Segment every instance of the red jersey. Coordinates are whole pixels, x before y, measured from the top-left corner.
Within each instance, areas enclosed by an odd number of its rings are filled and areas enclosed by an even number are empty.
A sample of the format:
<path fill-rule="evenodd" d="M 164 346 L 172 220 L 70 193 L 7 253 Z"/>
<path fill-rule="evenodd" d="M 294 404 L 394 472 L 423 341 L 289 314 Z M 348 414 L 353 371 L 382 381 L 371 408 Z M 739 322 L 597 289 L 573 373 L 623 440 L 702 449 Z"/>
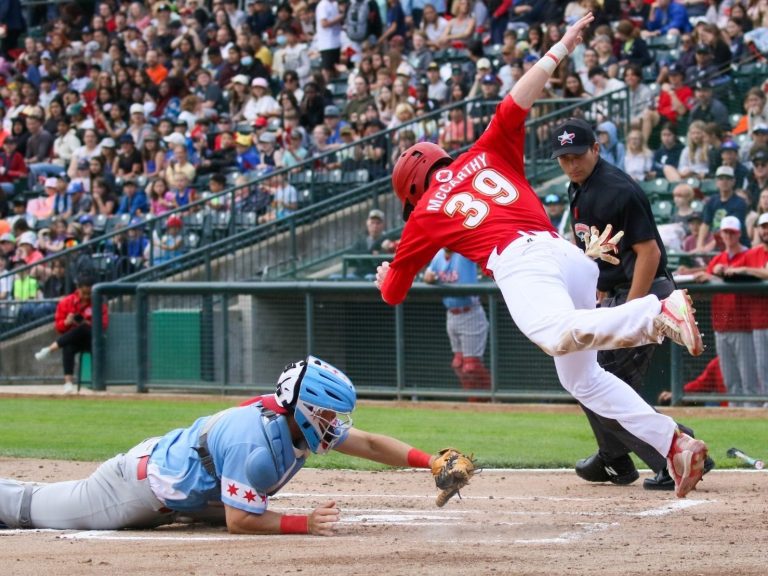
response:
<path fill-rule="evenodd" d="M 495 248 L 500 254 L 522 232 L 555 231 L 540 200 L 525 177 L 524 166 L 525 119 L 528 111 L 521 107 L 508 95 L 498 106 L 489 126 L 472 147 L 449 165 L 434 173 L 428 189 L 411 214 L 404 228 L 396 254 L 381 290 L 383 299 L 393 306 L 404 299 L 417 273 L 430 262 L 439 249 L 446 247 L 477 263 L 488 275 L 487 262 Z"/>
<path fill-rule="evenodd" d="M 748 301 L 749 310 L 752 330 L 764 330 L 768 329 L 768 297 L 756 294 L 748 294 L 744 296 Z M 751 268 L 768 268 L 768 249 L 764 246 L 760 245 L 748 250 L 745 255 L 745 261 L 744 266 Z"/>
<path fill-rule="evenodd" d="M 716 293 L 712 299 L 712 321 L 713 329 L 718 332 L 747 332 L 752 330 L 750 323 L 750 303 L 745 294 L 723 293 Z M 710 261 L 707 267 L 707 273 L 712 274 L 715 267 L 719 264 L 729 267 L 745 266 L 745 259 L 748 251 L 745 250 L 731 257 L 727 251 L 721 252 Z"/>

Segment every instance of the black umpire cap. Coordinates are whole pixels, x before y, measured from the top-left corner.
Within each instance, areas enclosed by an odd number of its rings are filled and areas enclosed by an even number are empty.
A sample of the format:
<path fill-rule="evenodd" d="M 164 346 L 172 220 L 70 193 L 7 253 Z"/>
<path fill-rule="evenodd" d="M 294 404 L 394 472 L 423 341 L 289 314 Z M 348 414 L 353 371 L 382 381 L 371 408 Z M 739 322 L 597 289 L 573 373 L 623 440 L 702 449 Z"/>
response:
<path fill-rule="evenodd" d="M 587 122 L 578 118 L 571 118 L 561 123 L 553 130 L 551 138 L 551 146 L 552 148 L 551 159 L 555 159 L 564 154 L 582 154 L 592 147 L 596 141 L 592 126 Z"/>

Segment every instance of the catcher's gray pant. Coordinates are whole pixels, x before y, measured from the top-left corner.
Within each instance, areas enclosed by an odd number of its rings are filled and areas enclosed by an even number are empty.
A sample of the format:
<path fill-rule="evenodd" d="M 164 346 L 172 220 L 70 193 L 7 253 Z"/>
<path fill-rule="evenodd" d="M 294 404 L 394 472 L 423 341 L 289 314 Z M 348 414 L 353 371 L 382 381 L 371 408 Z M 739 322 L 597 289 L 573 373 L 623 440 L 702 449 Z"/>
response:
<path fill-rule="evenodd" d="M 768 329 L 754 330 L 752 334 L 753 338 L 754 349 L 756 353 L 757 360 L 756 365 L 758 374 L 758 378 L 761 389 L 760 393 L 764 395 L 768 393 Z"/>
<path fill-rule="evenodd" d="M 150 453 L 157 439 L 142 442 L 127 453 L 118 455 L 104 463 L 87 479 L 49 484 L 41 484 L 0 479 L 0 520 L 12 528 L 91 529 L 147 528 L 174 522 L 175 513 L 165 511 L 163 503 L 156 498 L 147 479 L 138 480 L 138 464 L 141 457 Z"/>
<path fill-rule="evenodd" d="M 446 330 L 450 341 L 452 352 L 461 354 L 465 356 L 482 358 L 485 352 L 489 324 L 483 307 L 478 304 L 470 308 L 466 313 L 453 314 L 449 310 L 446 314 Z"/>
<path fill-rule="evenodd" d="M 638 455 L 655 473 L 666 468 L 666 459 L 651 446 L 630 433 L 614 420 L 605 419 L 582 405 L 597 441 L 600 455 L 607 461 L 613 460 L 632 452 Z M 655 351 L 658 345 L 652 344 L 645 346 L 612 350 L 602 350 L 598 352 L 598 363 L 607 371 L 613 374 L 628 384 L 635 390 L 639 392 Z M 676 288 L 670 279 L 663 278 L 655 280 L 649 292 L 660 298 L 665 298 Z M 629 289 L 616 291 L 611 297 L 602 300 L 601 308 L 615 307 L 625 303 Z M 678 423 L 678 427 L 684 432 L 692 436 L 695 435 L 692 430 Z"/>
<path fill-rule="evenodd" d="M 752 332 L 715 332 L 716 349 L 720 360 L 720 367 L 724 382 L 729 394 L 742 395 L 756 395 L 762 392 L 756 364 L 756 356 Z M 732 402 L 731 405 L 737 406 L 758 407 L 760 403 L 746 401 L 744 402 Z M 763 355 L 766 349 L 762 349 Z"/>

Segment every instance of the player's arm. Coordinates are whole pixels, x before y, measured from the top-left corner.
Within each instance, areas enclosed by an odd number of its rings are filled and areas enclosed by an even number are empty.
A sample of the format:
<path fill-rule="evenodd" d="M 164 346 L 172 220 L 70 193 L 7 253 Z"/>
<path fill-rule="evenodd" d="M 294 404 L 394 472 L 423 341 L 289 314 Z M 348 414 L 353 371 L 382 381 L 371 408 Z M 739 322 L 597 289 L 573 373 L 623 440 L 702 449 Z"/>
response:
<path fill-rule="evenodd" d="M 656 243 L 655 239 L 651 239 L 631 245 L 636 255 L 636 260 L 630 290 L 627 297 L 627 301 L 646 296 L 649 292 L 657 271 L 661 256 L 661 253 Z"/>
<path fill-rule="evenodd" d="M 583 41 L 583 34 L 594 19 L 591 11 L 567 29 L 562 39 L 553 46 L 514 86 L 510 92 L 510 96 L 521 108 L 529 109 L 540 96 L 543 89 L 560 62 L 574 51 L 577 45 Z"/>
<path fill-rule="evenodd" d="M 232 534 L 250 534 L 254 535 L 277 534 L 310 534 L 328 536 L 335 534 L 334 525 L 339 519 L 339 511 L 335 503 L 331 501 L 315 509 L 308 515 L 285 515 L 274 512 L 268 510 L 261 514 L 256 514 L 232 507 L 225 504 L 225 515 L 228 532 Z"/>
<path fill-rule="evenodd" d="M 340 452 L 349 455 L 374 461 L 391 466 L 403 467 L 407 466 L 429 468 L 435 457 L 422 452 L 403 442 L 392 437 L 380 434 L 375 434 L 352 428 L 346 439 L 334 449 Z"/>

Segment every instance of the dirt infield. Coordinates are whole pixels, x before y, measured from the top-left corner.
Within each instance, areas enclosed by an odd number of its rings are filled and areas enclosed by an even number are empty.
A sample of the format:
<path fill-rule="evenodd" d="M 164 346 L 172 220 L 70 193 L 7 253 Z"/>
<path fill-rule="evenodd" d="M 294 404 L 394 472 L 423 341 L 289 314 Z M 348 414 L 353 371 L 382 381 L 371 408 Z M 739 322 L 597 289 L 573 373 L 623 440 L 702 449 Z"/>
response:
<path fill-rule="evenodd" d="M 684 501 L 669 494 L 643 491 L 639 482 L 632 486 L 589 485 L 562 471 L 483 471 L 465 491 L 464 499 L 436 509 L 431 478 L 426 471 L 361 472 L 303 470 L 271 504 L 271 510 L 301 512 L 333 499 L 343 511 L 336 537 L 286 536 L 230 536 L 222 529 L 199 525 L 175 525 L 152 531 L 89 532 L 0 530 L 0 557 L 5 575 L 91 575 L 95 574 L 232 575 L 324 574 L 365 575 L 589 575 L 763 575 L 768 573 L 768 500 L 765 496 L 768 474 L 759 472 L 714 472 Z M 26 480 L 53 481 L 84 477 L 96 467 L 93 463 L 0 459 L 0 476 Z"/>

